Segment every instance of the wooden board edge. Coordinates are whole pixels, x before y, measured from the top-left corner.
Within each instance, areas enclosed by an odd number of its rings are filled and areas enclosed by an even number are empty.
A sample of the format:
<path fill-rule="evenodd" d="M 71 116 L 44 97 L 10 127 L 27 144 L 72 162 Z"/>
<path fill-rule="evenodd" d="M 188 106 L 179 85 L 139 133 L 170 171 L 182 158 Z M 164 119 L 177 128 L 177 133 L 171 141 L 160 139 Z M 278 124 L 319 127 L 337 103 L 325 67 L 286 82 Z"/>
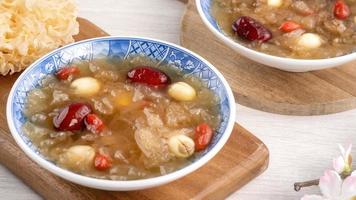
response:
<path fill-rule="evenodd" d="M 217 189 L 210 190 L 211 186 L 206 188 L 196 196 L 195 200 L 201 199 L 214 200 L 221 199 L 225 199 L 227 196 L 232 194 L 240 189 L 247 184 L 260 175 L 268 168 L 269 162 L 269 153 L 263 149 L 259 150 L 261 151 L 255 152 L 260 155 L 258 156 L 260 157 L 262 152 L 263 157 L 262 157 L 258 160 L 255 162 L 255 166 L 249 169 L 250 171 L 249 173 L 244 176 L 243 177 L 239 176 L 240 181 L 236 181 L 236 179 L 232 179 L 233 175 L 229 177 L 231 182 L 228 186 L 222 186 L 226 188 L 228 187 L 230 189 L 225 189 L 231 191 L 230 193 L 226 194 L 226 192 L 223 192 L 217 188 Z M 234 182 L 233 184 L 231 183 Z"/>
<path fill-rule="evenodd" d="M 266 103 L 262 103 L 261 99 L 255 100 L 257 99 L 252 99 L 247 96 L 233 92 L 235 98 L 238 103 L 244 106 L 266 112 L 284 115 L 297 116 L 309 116 L 324 115 L 333 114 L 337 113 L 342 112 L 356 108 L 356 98 L 352 98 L 344 99 L 340 101 L 330 102 L 325 102 L 318 104 L 313 104 L 305 105 L 285 103 L 274 102 L 268 101 L 264 99 L 263 101 L 268 102 L 268 104 L 274 106 L 265 106 Z"/>
<path fill-rule="evenodd" d="M 182 2 L 186 4 L 187 4 L 189 0 L 177 0 Z"/>

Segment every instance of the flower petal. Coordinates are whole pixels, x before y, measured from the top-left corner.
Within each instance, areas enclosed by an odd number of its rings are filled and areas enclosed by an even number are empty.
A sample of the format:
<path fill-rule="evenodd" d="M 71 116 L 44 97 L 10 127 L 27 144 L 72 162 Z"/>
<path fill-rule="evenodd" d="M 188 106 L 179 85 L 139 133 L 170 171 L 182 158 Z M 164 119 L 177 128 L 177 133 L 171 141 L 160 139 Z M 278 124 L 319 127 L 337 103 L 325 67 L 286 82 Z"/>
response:
<path fill-rule="evenodd" d="M 322 196 L 316 195 L 305 195 L 300 199 L 303 200 L 325 200 Z"/>
<path fill-rule="evenodd" d="M 342 185 L 342 197 L 345 199 L 350 199 L 352 197 L 356 196 L 356 174 L 354 171 L 351 176 L 347 177 L 344 181 Z"/>
<path fill-rule="evenodd" d="M 338 145 L 338 146 L 343 157 L 344 155 L 345 157 L 346 152 L 343 146 L 339 144 Z"/>
<path fill-rule="evenodd" d="M 342 173 L 345 167 L 345 162 L 343 157 L 341 156 L 338 157 L 334 159 L 333 160 L 333 167 L 336 172 L 341 173 Z"/>
<path fill-rule="evenodd" d="M 349 144 L 349 145 L 345 153 L 344 158 L 344 159 L 347 165 L 348 164 L 351 168 L 352 162 L 352 158 L 351 154 L 352 144 Z"/>
<path fill-rule="evenodd" d="M 321 177 L 320 176 L 319 186 L 322 194 L 328 199 L 333 199 L 339 197 L 341 194 L 342 180 L 340 176 L 336 171 L 331 170 L 327 170 L 323 173 L 325 174 Z"/>
<path fill-rule="evenodd" d="M 345 157 L 346 157 L 351 154 L 352 144 L 349 144 L 349 145 L 345 153 Z"/>

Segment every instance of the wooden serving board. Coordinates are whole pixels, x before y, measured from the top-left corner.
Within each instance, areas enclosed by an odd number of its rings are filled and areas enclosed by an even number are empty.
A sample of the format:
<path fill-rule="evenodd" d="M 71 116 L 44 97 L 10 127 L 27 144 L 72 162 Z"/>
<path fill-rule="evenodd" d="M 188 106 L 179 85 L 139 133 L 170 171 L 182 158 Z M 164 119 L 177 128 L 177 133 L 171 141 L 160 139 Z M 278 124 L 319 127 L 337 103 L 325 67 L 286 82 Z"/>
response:
<path fill-rule="evenodd" d="M 187 48 L 192 50 L 204 57 L 222 72 L 229 83 L 234 93 L 237 102 L 246 106 L 269 112 L 291 115 L 317 115 L 334 113 L 356 108 L 356 61 L 339 67 L 330 69 L 304 73 L 290 73 L 262 65 L 241 56 L 220 41 L 203 23 L 196 9 L 195 0 L 189 0 L 186 11 L 182 19 L 181 32 L 181 44 Z"/>
<path fill-rule="evenodd" d="M 169 184 L 155 188 L 140 191 L 124 192 L 111 192 L 92 189 L 77 185 L 64 180 L 56 176 L 41 168 L 27 157 L 17 146 L 10 133 L 7 126 L 5 110 L 7 98 L 9 92 L 18 75 L 0 77 L 0 162 L 46 199 L 71 200 L 81 199 L 86 200 L 103 199 L 107 200 L 116 199 L 138 199 L 142 200 L 165 199 L 222 199 L 238 189 L 261 173 L 267 168 L 269 159 L 269 153 L 267 147 L 257 138 L 239 125 L 235 124 L 233 132 L 225 147 L 206 165 L 195 172 L 183 178 Z M 80 23 L 80 34 L 74 38 L 78 40 L 108 35 L 95 25 L 84 19 L 77 19 Z"/>

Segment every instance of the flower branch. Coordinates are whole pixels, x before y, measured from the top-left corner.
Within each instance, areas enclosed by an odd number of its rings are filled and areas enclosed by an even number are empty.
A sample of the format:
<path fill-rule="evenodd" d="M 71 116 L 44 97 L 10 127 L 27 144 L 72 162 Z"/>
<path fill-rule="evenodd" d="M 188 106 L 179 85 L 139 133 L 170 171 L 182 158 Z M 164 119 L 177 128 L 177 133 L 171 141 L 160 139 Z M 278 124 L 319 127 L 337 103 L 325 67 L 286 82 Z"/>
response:
<path fill-rule="evenodd" d="M 294 190 L 298 192 L 299 191 L 303 188 L 306 187 L 315 186 L 319 185 L 319 179 L 316 179 L 314 180 L 302 182 L 298 182 L 294 183 Z"/>
<path fill-rule="evenodd" d="M 342 146 L 339 145 L 340 150 L 342 155 L 338 156 L 337 158 L 333 159 L 333 170 L 326 170 L 323 175 L 319 179 L 303 182 L 298 182 L 294 184 L 295 191 L 300 191 L 303 187 L 307 187 L 311 186 L 318 185 L 320 189 L 322 195 L 306 195 L 300 200 L 348 200 L 356 198 L 356 171 L 352 172 L 352 168 L 351 145 L 345 150 Z"/>

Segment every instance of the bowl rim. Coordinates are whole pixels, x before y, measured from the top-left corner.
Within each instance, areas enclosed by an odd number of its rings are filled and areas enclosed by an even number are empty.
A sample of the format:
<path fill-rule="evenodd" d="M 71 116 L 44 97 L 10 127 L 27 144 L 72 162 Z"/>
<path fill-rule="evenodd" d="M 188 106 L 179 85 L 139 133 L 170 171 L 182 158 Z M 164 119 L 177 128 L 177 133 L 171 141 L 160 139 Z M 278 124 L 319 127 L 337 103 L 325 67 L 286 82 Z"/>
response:
<path fill-rule="evenodd" d="M 319 66 L 321 62 L 324 63 L 338 63 L 341 61 L 345 60 L 349 61 L 354 60 L 356 59 L 356 52 L 352 52 L 348 54 L 343 55 L 329 58 L 315 59 L 303 59 L 295 58 L 283 57 L 269 54 L 265 53 L 255 50 L 249 48 L 239 43 L 217 30 L 213 26 L 208 20 L 202 8 L 201 1 L 203 0 L 195 0 L 197 9 L 201 19 L 211 32 L 213 32 L 218 38 L 226 43 L 235 47 L 242 51 L 245 51 L 251 54 L 254 54 L 260 57 L 264 57 L 266 59 L 275 60 L 273 61 L 283 63 L 290 62 L 288 63 L 293 62 L 298 65 L 298 64 L 309 65 L 307 64 L 313 65 L 318 64 Z"/>
<path fill-rule="evenodd" d="M 229 85 L 221 73 L 208 61 L 199 55 L 185 48 L 175 44 L 161 40 L 146 37 L 132 36 L 107 36 L 103 37 L 99 37 L 83 40 L 69 44 L 54 50 L 41 57 L 31 64 L 16 80 L 12 87 L 7 100 L 6 111 L 7 121 L 10 131 L 16 142 L 29 158 L 47 170 L 56 175 L 72 182 L 94 188 L 106 190 L 119 190 L 124 191 L 148 188 L 156 186 L 173 181 L 191 173 L 205 164 L 215 156 L 220 151 L 227 141 L 231 134 L 235 123 L 236 109 L 236 105 L 232 91 Z M 70 47 L 73 46 L 84 43 L 98 41 L 102 41 L 105 40 L 143 40 L 155 43 L 159 43 L 176 48 L 180 51 L 187 53 L 196 58 L 208 66 L 217 75 L 226 91 L 228 103 L 231 112 L 228 118 L 226 128 L 221 137 L 212 149 L 195 162 L 188 165 L 171 173 L 151 178 L 134 180 L 117 180 L 99 179 L 78 174 L 60 167 L 37 154 L 27 145 L 16 130 L 12 114 L 13 104 L 12 100 L 15 95 L 15 90 L 26 73 L 50 56 L 55 53 Z"/>

